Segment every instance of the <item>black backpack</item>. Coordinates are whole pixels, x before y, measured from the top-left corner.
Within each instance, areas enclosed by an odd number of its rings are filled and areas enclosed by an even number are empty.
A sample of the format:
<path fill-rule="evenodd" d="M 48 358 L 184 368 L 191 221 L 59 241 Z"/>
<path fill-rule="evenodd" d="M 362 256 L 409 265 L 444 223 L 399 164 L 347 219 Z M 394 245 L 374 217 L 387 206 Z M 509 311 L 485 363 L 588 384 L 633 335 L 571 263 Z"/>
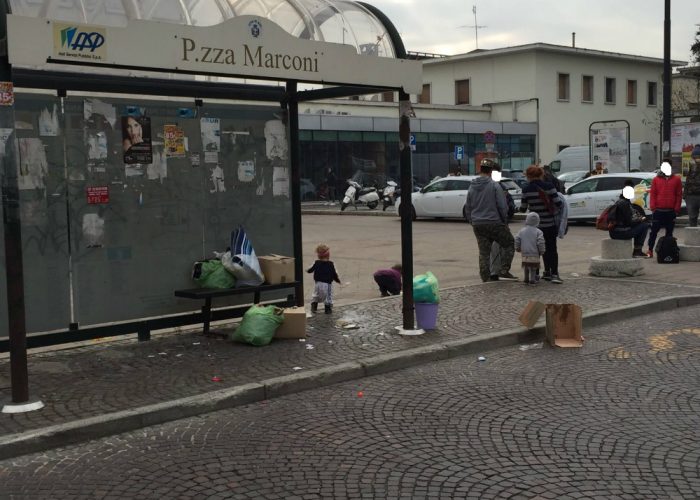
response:
<path fill-rule="evenodd" d="M 677 244 L 676 238 L 671 236 L 663 236 L 657 242 L 655 250 L 657 258 L 657 262 L 665 264 L 672 263 L 679 263 L 680 259 L 680 250 Z"/>

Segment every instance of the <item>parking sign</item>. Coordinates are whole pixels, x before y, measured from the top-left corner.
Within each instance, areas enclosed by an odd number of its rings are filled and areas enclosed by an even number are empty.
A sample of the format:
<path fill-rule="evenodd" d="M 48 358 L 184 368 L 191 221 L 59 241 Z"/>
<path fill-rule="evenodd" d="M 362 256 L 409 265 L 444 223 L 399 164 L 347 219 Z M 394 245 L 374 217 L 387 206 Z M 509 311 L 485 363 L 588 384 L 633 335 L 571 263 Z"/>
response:
<path fill-rule="evenodd" d="M 415 151 L 416 149 L 416 138 L 414 134 L 411 134 L 409 138 L 409 143 L 411 151 Z"/>
<path fill-rule="evenodd" d="M 457 145 L 456 147 L 455 145 L 454 156 L 455 160 L 462 160 L 464 156 L 464 147 L 461 145 Z"/>

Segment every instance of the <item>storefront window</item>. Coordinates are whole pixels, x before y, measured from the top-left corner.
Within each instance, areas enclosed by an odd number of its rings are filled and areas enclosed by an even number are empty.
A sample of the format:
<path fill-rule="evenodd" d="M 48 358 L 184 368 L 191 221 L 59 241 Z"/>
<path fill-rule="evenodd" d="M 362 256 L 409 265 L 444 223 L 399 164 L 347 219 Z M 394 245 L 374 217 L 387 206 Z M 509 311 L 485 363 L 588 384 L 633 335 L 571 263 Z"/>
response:
<path fill-rule="evenodd" d="M 302 178 L 309 178 L 316 186 L 320 186 L 315 199 L 324 199 L 323 185 L 325 177 L 323 173 L 327 164 L 337 164 L 338 190 L 345 187 L 344 181 L 358 171 L 364 172 L 362 178 L 381 187 L 388 177 L 398 182 L 400 178 L 400 152 L 398 146 L 399 138 L 397 133 L 340 131 L 313 131 L 311 142 L 304 141 L 302 145 Z M 476 173 L 475 161 L 477 157 L 481 158 L 487 151 L 482 134 L 450 134 L 413 132 L 416 139 L 416 148 L 412 155 L 413 174 L 419 184 L 424 185 L 432 179 L 457 172 L 457 166 L 464 175 Z M 534 161 L 535 136 L 500 134 L 493 149 L 503 169 L 523 170 Z M 464 146 L 464 158 L 458 163 L 453 154 L 456 145 Z M 305 140 L 311 135 L 303 134 Z"/>

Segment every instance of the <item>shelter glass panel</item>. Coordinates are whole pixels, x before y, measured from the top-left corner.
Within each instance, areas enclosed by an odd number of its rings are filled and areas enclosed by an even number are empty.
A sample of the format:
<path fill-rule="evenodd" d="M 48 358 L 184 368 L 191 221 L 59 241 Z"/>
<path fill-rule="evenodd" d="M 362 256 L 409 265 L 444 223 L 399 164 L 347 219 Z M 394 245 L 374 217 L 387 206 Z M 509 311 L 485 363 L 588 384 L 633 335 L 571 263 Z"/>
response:
<path fill-rule="evenodd" d="M 229 245 L 231 231 L 243 225 L 257 255 L 273 253 L 293 255 L 293 241 L 286 117 L 280 108 L 208 102 L 198 109 L 189 101 L 73 96 L 63 99 L 38 93 L 17 93 L 15 104 L 16 142 L 10 139 L 5 165 L 16 165 L 19 177 L 27 330 L 33 332 L 64 329 L 73 321 L 83 326 L 170 314 L 197 309 L 195 302 L 174 298 L 173 290 L 198 286 L 190 277 L 193 262 L 213 257 L 213 251 L 224 252 Z M 220 306 L 242 303 L 244 297 L 219 302 Z M 3 304 L 0 317 L 6 323 L 7 313 Z"/>
<path fill-rule="evenodd" d="M 196 286 L 190 275 L 193 262 L 213 257 L 213 251 L 223 252 L 230 245 L 230 233 L 240 225 L 244 227 L 257 255 L 272 253 L 291 255 L 292 234 L 289 189 L 287 128 L 279 109 L 213 103 L 197 108 L 188 103 L 126 99 L 87 99 L 77 97 L 66 99 L 67 139 L 69 152 L 68 163 L 75 171 L 69 180 L 71 229 L 76 316 L 80 323 L 89 324 L 125 320 L 192 310 L 193 303 L 174 299 L 173 290 Z M 139 122 L 142 142 L 151 142 L 134 154 L 129 148 L 130 122 Z"/>
<path fill-rule="evenodd" d="M 14 163 L 18 171 L 24 281 L 25 293 L 25 314 L 27 331 L 44 331 L 67 327 L 71 319 L 70 308 L 69 255 L 68 221 L 66 216 L 67 192 L 66 176 L 73 174 L 66 167 L 64 156 L 67 152 L 62 104 L 59 98 L 50 95 L 17 93 L 15 97 L 15 125 L 17 142 L 10 147 L 16 150 L 16 161 L 9 159 L 8 167 Z"/>

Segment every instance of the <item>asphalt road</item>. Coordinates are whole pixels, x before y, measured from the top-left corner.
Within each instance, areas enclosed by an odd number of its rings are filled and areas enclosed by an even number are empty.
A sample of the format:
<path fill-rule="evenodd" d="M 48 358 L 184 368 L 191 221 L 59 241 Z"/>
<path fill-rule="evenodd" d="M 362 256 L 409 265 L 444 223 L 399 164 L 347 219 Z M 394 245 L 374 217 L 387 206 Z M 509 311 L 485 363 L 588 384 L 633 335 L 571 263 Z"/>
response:
<path fill-rule="evenodd" d="M 401 231 L 399 218 L 386 216 L 304 215 L 302 221 L 304 261 L 305 270 L 315 261 L 314 248 L 322 242 L 330 246 L 331 255 L 343 284 L 334 288 L 334 300 L 336 304 L 348 304 L 381 296 L 372 277 L 374 271 L 401 262 Z M 481 283 L 478 271 L 478 248 L 471 226 L 460 220 L 442 220 L 420 219 L 413 224 L 414 276 L 430 270 L 438 279 L 441 288 Z M 608 232 L 595 229 L 592 225 L 571 225 L 568 233 L 563 240 L 558 240 L 560 276 L 564 279 L 588 275 L 590 257 L 600 255 L 600 241 L 608 237 Z M 685 263 L 680 266 L 661 266 L 648 259 L 645 263 L 647 272 L 644 280 L 693 284 L 697 281 L 689 276 L 689 267 L 696 263 Z M 516 254 L 511 271 L 517 276 L 521 276 L 520 255 Z M 310 297 L 313 290 L 313 280 L 306 274 L 305 287 L 306 298 Z M 514 221 L 510 228 L 514 235 L 522 227 L 523 221 Z M 676 234 L 682 243 L 682 229 L 678 227 Z"/>
<path fill-rule="evenodd" d="M 149 428 L 72 447 L 0 462 L 3 498 L 115 498 L 256 498 L 279 499 L 376 498 L 700 498 L 700 306 L 613 323 L 586 331 L 583 349 L 555 349 L 535 344 L 484 352 L 485 361 L 464 357 L 302 393 Z"/>

